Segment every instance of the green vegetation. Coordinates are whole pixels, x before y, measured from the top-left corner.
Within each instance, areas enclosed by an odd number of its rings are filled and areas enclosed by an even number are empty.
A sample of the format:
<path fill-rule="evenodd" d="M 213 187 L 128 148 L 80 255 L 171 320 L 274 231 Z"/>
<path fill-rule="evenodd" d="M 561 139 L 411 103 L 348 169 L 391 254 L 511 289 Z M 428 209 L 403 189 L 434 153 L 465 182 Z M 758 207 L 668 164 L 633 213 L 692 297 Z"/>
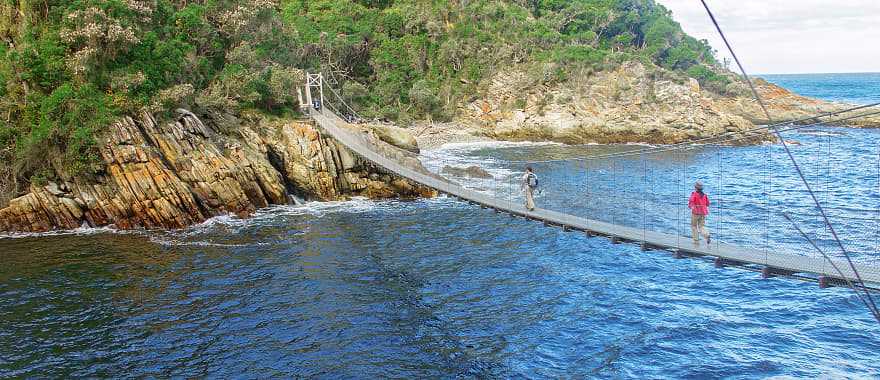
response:
<path fill-rule="evenodd" d="M 651 0 L 111 0 L 52 0 L 34 1 L 0 0 L 0 80 L 4 83 L 0 105 L 0 192 L 7 194 L 22 190 L 28 183 L 59 177 L 69 179 L 93 173 L 97 168 L 96 139 L 116 117 L 146 110 L 160 115 L 180 106 L 200 112 L 250 110 L 275 114 L 296 113 L 295 86 L 301 82 L 303 70 L 321 70 L 363 115 L 402 121 L 429 118 L 450 119 L 459 103 L 473 98 L 490 75 L 514 64 L 553 67 L 548 80 L 564 81 L 573 68 L 609 69 L 617 62 L 634 59 L 689 75 L 722 91 L 727 79 L 716 73 L 714 55 L 707 43 L 685 35 L 666 9 Z"/>

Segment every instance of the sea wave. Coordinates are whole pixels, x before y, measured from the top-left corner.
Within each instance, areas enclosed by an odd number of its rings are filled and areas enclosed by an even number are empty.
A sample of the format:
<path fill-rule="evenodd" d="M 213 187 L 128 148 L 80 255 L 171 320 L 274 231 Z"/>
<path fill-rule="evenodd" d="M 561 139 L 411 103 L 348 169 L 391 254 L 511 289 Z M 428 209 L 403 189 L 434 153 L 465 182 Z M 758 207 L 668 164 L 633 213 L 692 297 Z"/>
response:
<path fill-rule="evenodd" d="M 109 233 L 115 233 L 130 234 L 137 231 L 131 230 L 118 230 L 114 225 L 98 227 L 91 227 L 85 224 L 79 228 L 68 230 L 60 230 L 41 232 L 20 232 L 0 233 L 0 240 L 7 239 L 19 239 L 41 237 L 64 236 L 85 236 Z"/>
<path fill-rule="evenodd" d="M 542 146 L 564 146 L 565 144 L 547 141 L 477 141 L 475 142 L 459 142 L 447 143 L 433 149 L 423 151 L 423 153 L 428 152 L 449 150 L 460 151 L 472 151 L 484 149 L 491 149 L 517 147 Z"/>
<path fill-rule="evenodd" d="M 315 201 L 306 203 L 302 205 L 275 205 L 257 210 L 254 214 L 244 218 L 231 214 L 218 215 L 210 218 L 200 223 L 177 230 L 157 230 L 135 229 L 131 230 L 119 229 L 114 225 L 95 227 L 84 225 L 76 229 L 41 232 L 16 232 L 0 234 L 0 239 L 18 239 L 59 236 L 85 236 L 103 234 L 116 234 L 125 235 L 136 234 L 145 236 L 157 244 L 170 245 L 180 245 L 229 246 L 225 244 L 200 241 L 188 241 L 183 239 L 194 237 L 213 232 L 221 228 L 230 233 L 236 233 L 246 228 L 268 223 L 279 217 L 290 216 L 304 216 L 321 217 L 325 215 L 339 212 L 354 213 L 366 213 L 378 210 L 387 211 L 392 211 L 400 207 L 398 202 L 394 200 L 373 200 L 363 197 L 355 197 L 349 200 L 324 202 Z M 174 238 L 169 238 L 167 234 L 173 234 Z"/>

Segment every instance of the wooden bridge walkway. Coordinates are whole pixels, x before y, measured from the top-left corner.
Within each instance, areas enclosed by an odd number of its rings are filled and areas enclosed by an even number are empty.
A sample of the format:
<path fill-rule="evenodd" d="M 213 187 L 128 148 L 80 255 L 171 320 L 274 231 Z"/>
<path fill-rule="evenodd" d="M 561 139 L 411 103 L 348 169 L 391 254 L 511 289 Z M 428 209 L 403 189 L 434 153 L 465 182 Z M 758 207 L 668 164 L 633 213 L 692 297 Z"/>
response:
<path fill-rule="evenodd" d="M 431 173 L 426 173 L 408 166 L 379 152 L 374 141 L 370 141 L 361 134 L 345 127 L 346 122 L 326 108 L 319 111 L 311 110 L 312 117 L 324 131 L 356 154 L 396 175 L 434 189 L 443 194 L 486 208 L 573 231 L 580 231 L 587 234 L 608 237 L 614 242 L 627 242 L 640 244 L 643 250 L 667 250 L 675 253 L 677 257 L 703 257 L 714 258 L 716 266 L 734 266 L 762 272 L 764 277 L 789 276 L 818 281 L 821 287 L 844 284 L 844 279 L 855 280 L 856 276 L 851 266 L 843 259 L 833 259 L 782 252 L 771 252 L 717 242 L 695 246 L 689 237 L 638 229 L 584 218 L 540 208 L 530 211 L 518 202 L 492 197 L 463 187 Z M 880 289 L 880 267 L 856 262 L 855 267 L 867 288 Z"/>

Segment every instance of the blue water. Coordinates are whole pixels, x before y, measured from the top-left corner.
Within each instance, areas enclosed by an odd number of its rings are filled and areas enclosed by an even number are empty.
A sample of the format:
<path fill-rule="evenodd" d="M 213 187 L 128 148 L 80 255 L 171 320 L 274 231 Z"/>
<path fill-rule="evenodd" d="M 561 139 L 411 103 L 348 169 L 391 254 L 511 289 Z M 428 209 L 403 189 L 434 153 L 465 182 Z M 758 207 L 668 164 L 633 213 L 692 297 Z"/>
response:
<path fill-rule="evenodd" d="M 880 73 L 832 73 L 828 74 L 791 74 L 763 75 L 759 76 L 768 81 L 805 96 L 832 101 L 836 101 L 854 104 L 867 104 L 880 102 Z"/>
<path fill-rule="evenodd" d="M 438 378 L 641 378 L 880 377 L 880 327 L 849 289 L 819 289 L 815 283 L 780 278 L 764 280 L 756 273 L 730 268 L 717 270 L 710 261 L 675 259 L 669 254 L 551 228 L 440 198 L 431 200 L 370 202 L 365 200 L 267 209 L 248 221 L 226 216 L 183 231 L 122 233 L 99 231 L 0 240 L 0 377 Z M 791 211 L 811 236 L 828 247 L 828 238 L 778 145 L 743 147 L 702 146 L 685 153 L 637 159 L 581 162 L 576 157 L 638 148 L 633 146 L 580 146 L 498 144 L 456 146 L 426 154 L 427 166 L 482 164 L 496 177 L 482 182 L 456 177 L 462 184 L 518 203 L 522 200 L 515 183 L 525 161 L 533 162 L 541 179 L 540 206 L 616 223 L 688 234 L 682 207 L 691 180 L 702 179 L 713 203 L 709 224 L 716 240 L 808 255 L 816 255 L 778 214 Z M 818 128 L 787 136 L 806 173 L 858 261 L 880 264 L 877 255 L 880 212 L 880 132 L 872 130 Z"/>

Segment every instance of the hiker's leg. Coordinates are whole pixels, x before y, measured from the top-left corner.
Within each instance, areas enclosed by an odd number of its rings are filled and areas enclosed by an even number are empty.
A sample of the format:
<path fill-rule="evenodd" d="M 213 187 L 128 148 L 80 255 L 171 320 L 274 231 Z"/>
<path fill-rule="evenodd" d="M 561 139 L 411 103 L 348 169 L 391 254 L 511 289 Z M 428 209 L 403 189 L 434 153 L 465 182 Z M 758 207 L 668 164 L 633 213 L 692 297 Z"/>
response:
<path fill-rule="evenodd" d="M 702 215 L 700 219 L 700 229 L 703 236 L 707 241 L 710 239 L 710 235 L 708 230 L 706 226 L 706 215 Z"/>
<path fill-rule="evenodd" d="M 534 209 L 535 207 L 533 191 L 533 189 L 527 186 L 526 191 L 526 208 L 530 210 Z"/>
<path fill-rule="evenodd" d="M 692 238 L 695 243 L 699 241 L 700 232 L 699 231 L 699 216 L 695 214 L 692 214 L 691 224 Z"/>

